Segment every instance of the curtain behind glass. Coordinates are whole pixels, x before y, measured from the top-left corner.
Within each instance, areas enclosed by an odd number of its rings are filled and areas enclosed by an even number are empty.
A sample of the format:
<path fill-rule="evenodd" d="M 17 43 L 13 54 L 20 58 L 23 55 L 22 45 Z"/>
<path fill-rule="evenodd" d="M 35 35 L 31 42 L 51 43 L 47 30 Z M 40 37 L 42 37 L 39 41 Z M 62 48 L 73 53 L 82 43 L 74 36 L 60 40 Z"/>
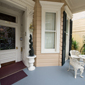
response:
<path fill-rule="evenodd" d="M 55 23 L 56 17 L 56 13 L 49 13 L 47 12 L 45 16 L 45 31 L 46 29 L 45 36 L 45 49 L 55 49 Z M 49 33 L 49 31 L 50 31 L 50 32 Z M 52 31 L 52 32 L 51 33 L 51 31 Z M 53 31 L 54 31 L 54 32 L 53 33 Z"/>
<path fill-rule="evenodd" d="M 55 30 L 55 24 L 56 18 L 55 20 L 56 16 L 56 13 L 48 13 L 47 11 L 45 18 L 46 18 L 45 21 L 46 19 L 45 24 L 45 30 Z"/>
<path fill-rule="evenodd" d="M 47 32 L 45 34 L 45 48 L 48 49 L 55 49 L 55 33 Z"/>

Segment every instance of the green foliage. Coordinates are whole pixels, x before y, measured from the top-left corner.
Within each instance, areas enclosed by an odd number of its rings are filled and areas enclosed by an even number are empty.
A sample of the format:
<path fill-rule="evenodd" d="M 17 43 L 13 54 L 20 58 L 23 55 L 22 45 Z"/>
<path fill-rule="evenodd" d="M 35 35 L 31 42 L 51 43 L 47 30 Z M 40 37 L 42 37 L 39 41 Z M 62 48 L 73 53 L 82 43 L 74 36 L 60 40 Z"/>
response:
<path fill-rule="evenodd" d="M 74 50 L 78 50 L 79 46 L 79 43 L 75 40 L 72 38 L 72 49 Z"/>
<path fill-rule="evenodd" d="M 85 36 L 83 36 L 84 40 L 83 41 L 83 46 L 82 46 L 80 51 L 82 55 L 83 53 L 85 56 Z"/>
<path fill-rule="evenodd" d="M 84 44 L 81 50 L 81 54 L 84 54 L 85 56 L 85 44 Z"/>

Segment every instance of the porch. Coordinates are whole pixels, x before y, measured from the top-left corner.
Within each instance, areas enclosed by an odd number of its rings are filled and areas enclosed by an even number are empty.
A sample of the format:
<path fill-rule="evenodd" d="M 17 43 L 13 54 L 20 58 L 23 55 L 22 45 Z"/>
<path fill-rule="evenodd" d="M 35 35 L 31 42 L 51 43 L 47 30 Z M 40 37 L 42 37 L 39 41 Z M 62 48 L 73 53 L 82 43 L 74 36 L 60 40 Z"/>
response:
<path fill-rule="evenodd" d="M 85 85 L 85 70 L 83 74 L 84 78 L 82 78 L 78 75 L 76 79 L 75 80 L 73 73 L 74 75 L 74 71 L 70 70 L 71 71 L 67 71 L 69 65 L 69 61 L 67 60 L 65 64 L 63 65 L 65 66 L 57 66 L 43 67 L 36 67 L 36 70 L 30 72 L 27 68 L 25 69 L 24 70 L 24 71 L 28 76 L 17 82 L 12 85 Z"/>
<path fill-rule="evenodd" d="M 67 53 L 67 55 L 63 55 L 62 53 L 63 48 L 62 47 L 63 42 L 62 42 L 64 38 L 63 37 L 63 12 L 66 11 L 67 13 L 67 17 L 69 21 L 68 29 L 72 31 L 72 27 L 70 27 L 70 23 L 72 25 L 70 22 L 70 19 L 72 19 L 72 14 L 73 13 L 79 12 L 80 11 L 72 10 L 73 8 L 71 8 L 73 6 L 71 5 L 70 4 L 69 7 L 67 7 L 68 5 L 66 5 L 69 3 L 71 3 L 66 0 L 67 1 L 67 4 L 66 3 L 65 0 L 59 0 L 55 2 L 61 2 L 62 7 L 61 9 L 61 5 L 58 12 L 59 15 L 56 17 L 60 16 L 59 17 L 58 21 L 56 18 L 56 22 L 57 20 L 59 24 L 52 24 L 55 25 L 54 27 L 57 25 L 59 28 L 60 29 L 54 28 L 55 29 L 59 31 L 53 31 L 54 35 L 59 33 L 59 36 L 54 37 L 53 35 L 51 38 L 52 40 L 53 38 L 55 39 L 50 41 L 55 41 L 56 39 L 56 42 L 51 42 L 50 44 L 54 44 L 56 45 L 52 46 L 53 49 L 51 51 L 53 50 L 53 52 L 51 53 L 47 51 L 46 53 L 41 50 L 45 50 L 41 47 L 45 47 L 45 40 L 42 36 L 43 36 L 43 33 L 44 32 L 45 35 L 45 30 L 43 31 L 42 30 L 42 16 L 41 18 L 42 13 L 41 11 L 44 6 L 42 2 L 42 4 L 39 2 L 43 0 L 32 0 L 35 1 L 35 2 L 31 2 L 31 0 L 28 0 L 28 3 L 26 2 L 27 0 L 23 1 L 25 0 L 21 0 L 21 2 L 18 0 L 4 0 L 8 2 L 7 6 L 11 4 L 14 6 L 12 7 L 18 8 L 18 6 L 20 11 L 21 9 L 21 14 L 23 15 L 23 19 L 20 21 L 23 21 L 20 25 L 22 29 L 21 32 L 21 36 L 20 34 L 16 40 L 17 41 L 16 43 L 18 42 L 15 47 L 16 52 L 18 49 L 20 53 L 20 54 L 18 52 L 12 54 L 19 54 L 20 56 L 20 59 L 18 55 L 17 58 L 18 59 L 12 59 L 15 60 L 17 62 L 22 60 L 27 67 L 29 67 L 28 63 L 27 58 L 29 54 L 29 35 L 32 34 L 33 36 L 33 44 L 35 55 L 37 56 L 35 62 L 36 69 L 33 71 L 29 71 L 27 68 L 23 70 L 28 76 L 24 78 L 13 84 L 14 85 L 84 85 L 85 81 L 85 70 L 83 74 L 84 78 L 82 78 L 79 76 L 78 75 L 76 80 L 74 77 L 74 71 L 72 71 L 70 70 L 69 72 L 67 71 L 69 63 L 68 58 L 69 49 L 69 45 L 66 47 L 67 44 L 64 46 L 64 50 L 67 49 L 67 52 L 64 52 L 64 54 Z M 31 23 L 33 24 L 34 24 L 34 28 L 33 32 L 30 32 L 30 27 Z M 57 15 L 56 10 L 55 11 L 52 11 L 54 16 L 56 12 L 56 16 Z M 9 61 L 11 61 L 7 58 L 6 61 L 4 61 L 4 63 Z M 58 7 L 59 3 L 56 3 L 56 6 Z M 47 9 L 47 13 L 48 11 L 50 13 L 51 11 Z M 18 30 L 16 36 L 16 38 L 19 32 Z M 44 22 L 44 30 L 45 28 L 45 21 Z M 70 42 L 68 38 L 67 42 L 68 43 Z M 68 32 L 68 37 L 69 37 L 70 34 Z M 65 57 L 67 61 L 65 63 Z M 40 67 L 42 66 L 48 66 L 46 67 Z M 34 18 L 33 17 L 33 11 L 34 13 Z M 66 31 L 65 33 L 65 38 L 66 36 Z M 3 63 L 1 59 L 1 61 L 0 63 Z M 65 65 L 61 66 L 63 62 L 63 64 Z M 31 3 L 31 5 L 30 6 L 29 2 Z M 34 3 L 35 3 L 35 7 L 34 8 Z M 35 23 L 33 23 L 33 18 L 34 20 L 34 22 Z M 47 36 L 49 39 L 49 40 L 51 39 Z M 51 48 L 50 45 L 49 46 L 49 48 Z M 52 1 L 51 0 L 47 0 L 49 1 Z M 3 54 L 6 53 L 5 51 Z M 4 3 L 4 1 L 1 2 Z M 64 5 L 62 4 L 63 2 L 64 4 Z M 49 7 L 51 7 L 50 4 Z M 49 33 L 49 29 L 48 31 L 47 31 Z M 43 40 L 43 38 L 44 39 L 44 43 Z M 58 42 L 57 43 L 57 44 L 54 43 Z M 14 58 L 13 55 L 12 58 Z M 54 2 L 52 5 L 53 6 Z M 51 3 L 53 2 L 49 2 Z M 56 7 L 54 8 L 56 9 Z M 69 8 L 70 7 L 70 9 L 67 8 Z M 72 11 L 72 13 L 70 12 Z M 45 15 L 45 13 L 43 14 Z M 44 17 L 45 20 L 45 16 Z M 2 58 L 4 58 L 3 56 Z M 53 0 L 54 1 L 56 0 Z M 47 3 L 48 5 L 48 2 Z M 22 16 L 21 17 L 22 19 Z M 50 31 L 51 33 L 51 30 Z M 48 67 L 49 66 L 51 67 Z M 8 61 L 7 60 L 8 59 Z"/>

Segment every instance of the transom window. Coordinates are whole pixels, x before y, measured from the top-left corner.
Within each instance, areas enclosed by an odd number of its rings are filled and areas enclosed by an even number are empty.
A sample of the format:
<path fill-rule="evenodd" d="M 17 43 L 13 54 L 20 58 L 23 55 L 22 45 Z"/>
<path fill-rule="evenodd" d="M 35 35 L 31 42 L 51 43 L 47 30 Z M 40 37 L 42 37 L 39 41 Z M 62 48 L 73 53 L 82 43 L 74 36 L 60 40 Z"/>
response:
<path fill-rule="evenodd" d="M 11 22 L 16 23 L 16 17 L 9 15 L 1 13 L 0 14 L 0 20 L 8 21 Z"/>

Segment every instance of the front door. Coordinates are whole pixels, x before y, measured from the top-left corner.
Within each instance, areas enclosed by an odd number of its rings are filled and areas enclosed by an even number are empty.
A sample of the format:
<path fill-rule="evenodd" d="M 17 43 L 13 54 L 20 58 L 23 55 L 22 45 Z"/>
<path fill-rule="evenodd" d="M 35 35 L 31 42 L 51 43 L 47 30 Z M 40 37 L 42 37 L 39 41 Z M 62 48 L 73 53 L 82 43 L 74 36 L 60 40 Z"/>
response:
<path fill-rule="evenodd" d="M 1 65 L 1 64 L 13 61 L 17 61 L 16 62 L 21 60 L 21 52 L 20 48 L 21 50 L 20 37 L 20 17 L 17 16 L 20 16 L 18 13 L 10 9 L 8 9 L 4 7 L 2 11 L 2 8 L 0 8 L 0 67 Z M 4 10 L 6 11 L 3 11 Z"/>

